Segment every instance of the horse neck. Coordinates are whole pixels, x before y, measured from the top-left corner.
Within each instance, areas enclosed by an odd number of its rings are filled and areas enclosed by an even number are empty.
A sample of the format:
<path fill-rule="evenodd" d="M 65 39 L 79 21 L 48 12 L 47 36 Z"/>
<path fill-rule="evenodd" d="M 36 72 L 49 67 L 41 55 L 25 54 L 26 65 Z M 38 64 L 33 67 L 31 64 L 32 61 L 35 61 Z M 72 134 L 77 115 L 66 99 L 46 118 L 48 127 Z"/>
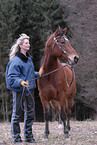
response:
<path fill-rule="evenodd" d="M 51 54 L 53 53 L 47 53 L 49 54 L 45 54 L 44 58 L 43 67 L 44 73 L 50 72 L 51 71 L 57 68 L 58 68 L 58 58 L 53 55 Z"/>

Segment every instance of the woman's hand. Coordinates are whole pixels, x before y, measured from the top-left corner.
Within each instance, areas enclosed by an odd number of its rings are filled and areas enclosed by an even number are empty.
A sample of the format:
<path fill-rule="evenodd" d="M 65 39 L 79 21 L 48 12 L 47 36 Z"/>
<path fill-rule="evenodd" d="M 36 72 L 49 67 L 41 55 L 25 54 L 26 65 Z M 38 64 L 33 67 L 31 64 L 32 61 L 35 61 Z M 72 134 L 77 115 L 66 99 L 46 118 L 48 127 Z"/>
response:
<path fill-rule="evenodd" d="M 23 79 L 20 83 L 23 87 L 29 87 L 29 82 L 27 80 L 26 83 Z"/>
<path fill-rule="evenodd" d="M 41 67 L 39 71 L 39 76 L 42 76 L 43 74 L 43 67 Z"/>

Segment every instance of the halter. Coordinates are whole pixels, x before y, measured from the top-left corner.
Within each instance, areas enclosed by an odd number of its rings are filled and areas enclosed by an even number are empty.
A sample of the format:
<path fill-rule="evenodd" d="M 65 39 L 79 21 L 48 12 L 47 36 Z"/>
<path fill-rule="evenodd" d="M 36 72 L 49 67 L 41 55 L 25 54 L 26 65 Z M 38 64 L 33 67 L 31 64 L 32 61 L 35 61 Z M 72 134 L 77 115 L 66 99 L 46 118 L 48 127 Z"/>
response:
<path fill-rule="evenodd" d="M 61 35 L 56 37 L 54 35 L 54 40 L 53 51 L 54 49 L 55 44 L 57 44 L 59 48 L 59 50 L 60 48 L 65 55 L 66 55 L 66 59 L 70 61 L 70 63 L 71 61 L 73 65 L 73 61 L 69 58 L 67 53 L 59 44 L 57 40 L 59 38 L 63 37 L 64 39 L 64 40 L 68 41 L 67 37 L 61 33 Z M 68 83 L 66 77 L 64 69 L 63 72 L 64 70 L 64 75 L 66 82 L 67 86 L 70 87 L 71 87 L 74 77 L 74 70 L 72 65 L 71 67 L 72 75 L 72 79 L 70 85 Z M 70 65 L 69 64 L 69 66 L 70 66 Z"/>
<path fill-rule="evenodd" d="M 66 59 L 73 63 L 73 61 L 69 58 L 67 53 L 61 46 L 61 44 L 60 46 L 57 40 L 59 38 L 63 37 L 64 39 L 64 40 L 68 41 L 68 39 L 65 35 L 61 35 L 56 37 L 54 35 L 54 40 L 53 51 L 56 43 L 57 44 L 59 48 L 60 49 L 61 49 L 66 56 Z"/>
<path fill-rule="evenodd" d="M 61 37 L 59 36 L 55 37 L 54 36 L 54 40 L 55 42 L 62 51 L 67 55 L 67 53 L 59 44 L 57 40 L 57 39 Z M 64 40 L 68 41 L 68 39 L 64 36 L 60 36 L 64 38 Z"/>
<path fill-rule="evenodd" d="M 67 53 L 59 44 L 57 40 L 59 38 L 63 37 L 64 39 L 64 40 L 68 41 L 68 40 L 65 36 L 66 35 L 60 36 L 54 37 L 54 43 L 55 41 L 53 48 L 53 50 L 56 43 L 60 49 L 67 55 Z"/>

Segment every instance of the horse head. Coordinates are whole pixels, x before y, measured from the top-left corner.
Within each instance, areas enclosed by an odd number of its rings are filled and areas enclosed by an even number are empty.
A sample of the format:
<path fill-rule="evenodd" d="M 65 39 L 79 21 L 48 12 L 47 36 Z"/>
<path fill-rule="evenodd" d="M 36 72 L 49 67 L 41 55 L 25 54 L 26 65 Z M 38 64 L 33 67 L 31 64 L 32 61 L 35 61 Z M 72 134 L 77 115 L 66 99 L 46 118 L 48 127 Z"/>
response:
<path fill-rule="evenodd" d="M 70 42 L 66 36 L 65 33 L 66 35 L 66 30 L 67 28 L 62 29 L 61 30 L 60 25 L 54 33 L 53 32 L 52 39 L 53 39 L 52 43 L 53 41 L 52 48 L 54 56 L 58 57 L 67 62 L 70 64 L 74 64 L 78 62 L 79 58 L 78 54 L 77 53 L 73 48 L 70 43 Z"/>

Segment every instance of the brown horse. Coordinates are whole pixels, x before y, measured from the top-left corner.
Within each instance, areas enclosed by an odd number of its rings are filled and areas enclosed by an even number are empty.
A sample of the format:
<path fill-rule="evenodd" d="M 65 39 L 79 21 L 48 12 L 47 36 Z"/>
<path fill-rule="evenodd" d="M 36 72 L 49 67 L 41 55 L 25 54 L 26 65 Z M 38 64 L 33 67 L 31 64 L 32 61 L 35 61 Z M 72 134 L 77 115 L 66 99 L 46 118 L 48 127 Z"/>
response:
<path fill-rule="evenodd" d="M 45 133 L 44 138 L 48 138 L 49 132 L 49 128 L 48 123 L 50 115 L 49 111 L 50 107 L 50 103 L 54 109 L 56 109 L 63 123 L 64 129 L 64 133 L 66 137 L 69 137 L 70 124 L 69 121 L 71 113 L 71 109 L 73 106 L 73 98 L 76 92 L 76 86 L 74 70 L 72 69 L 71 65 L 76 64 L 78 61 L 79 57 L 75 50 L 72 47 L 69 41 L 65 35 L 66 32 L 66 28 L 62 30 L 60 27 L 49 37 L 49 38 L 46 43 L 45 49 L 45 53 L 44 60 L 42 66 L 40 70 L 40 72 L 41 70 L 43 75 L 49 73 L 49 72 L 51 73 L 45 76 L 44 76 L 37 80 L 38 87 L 39 93 L 40 98 L 43 106 L 44 111 L 45 127 Z M 69 63 L 60 63 L 59 58 Z"/>

